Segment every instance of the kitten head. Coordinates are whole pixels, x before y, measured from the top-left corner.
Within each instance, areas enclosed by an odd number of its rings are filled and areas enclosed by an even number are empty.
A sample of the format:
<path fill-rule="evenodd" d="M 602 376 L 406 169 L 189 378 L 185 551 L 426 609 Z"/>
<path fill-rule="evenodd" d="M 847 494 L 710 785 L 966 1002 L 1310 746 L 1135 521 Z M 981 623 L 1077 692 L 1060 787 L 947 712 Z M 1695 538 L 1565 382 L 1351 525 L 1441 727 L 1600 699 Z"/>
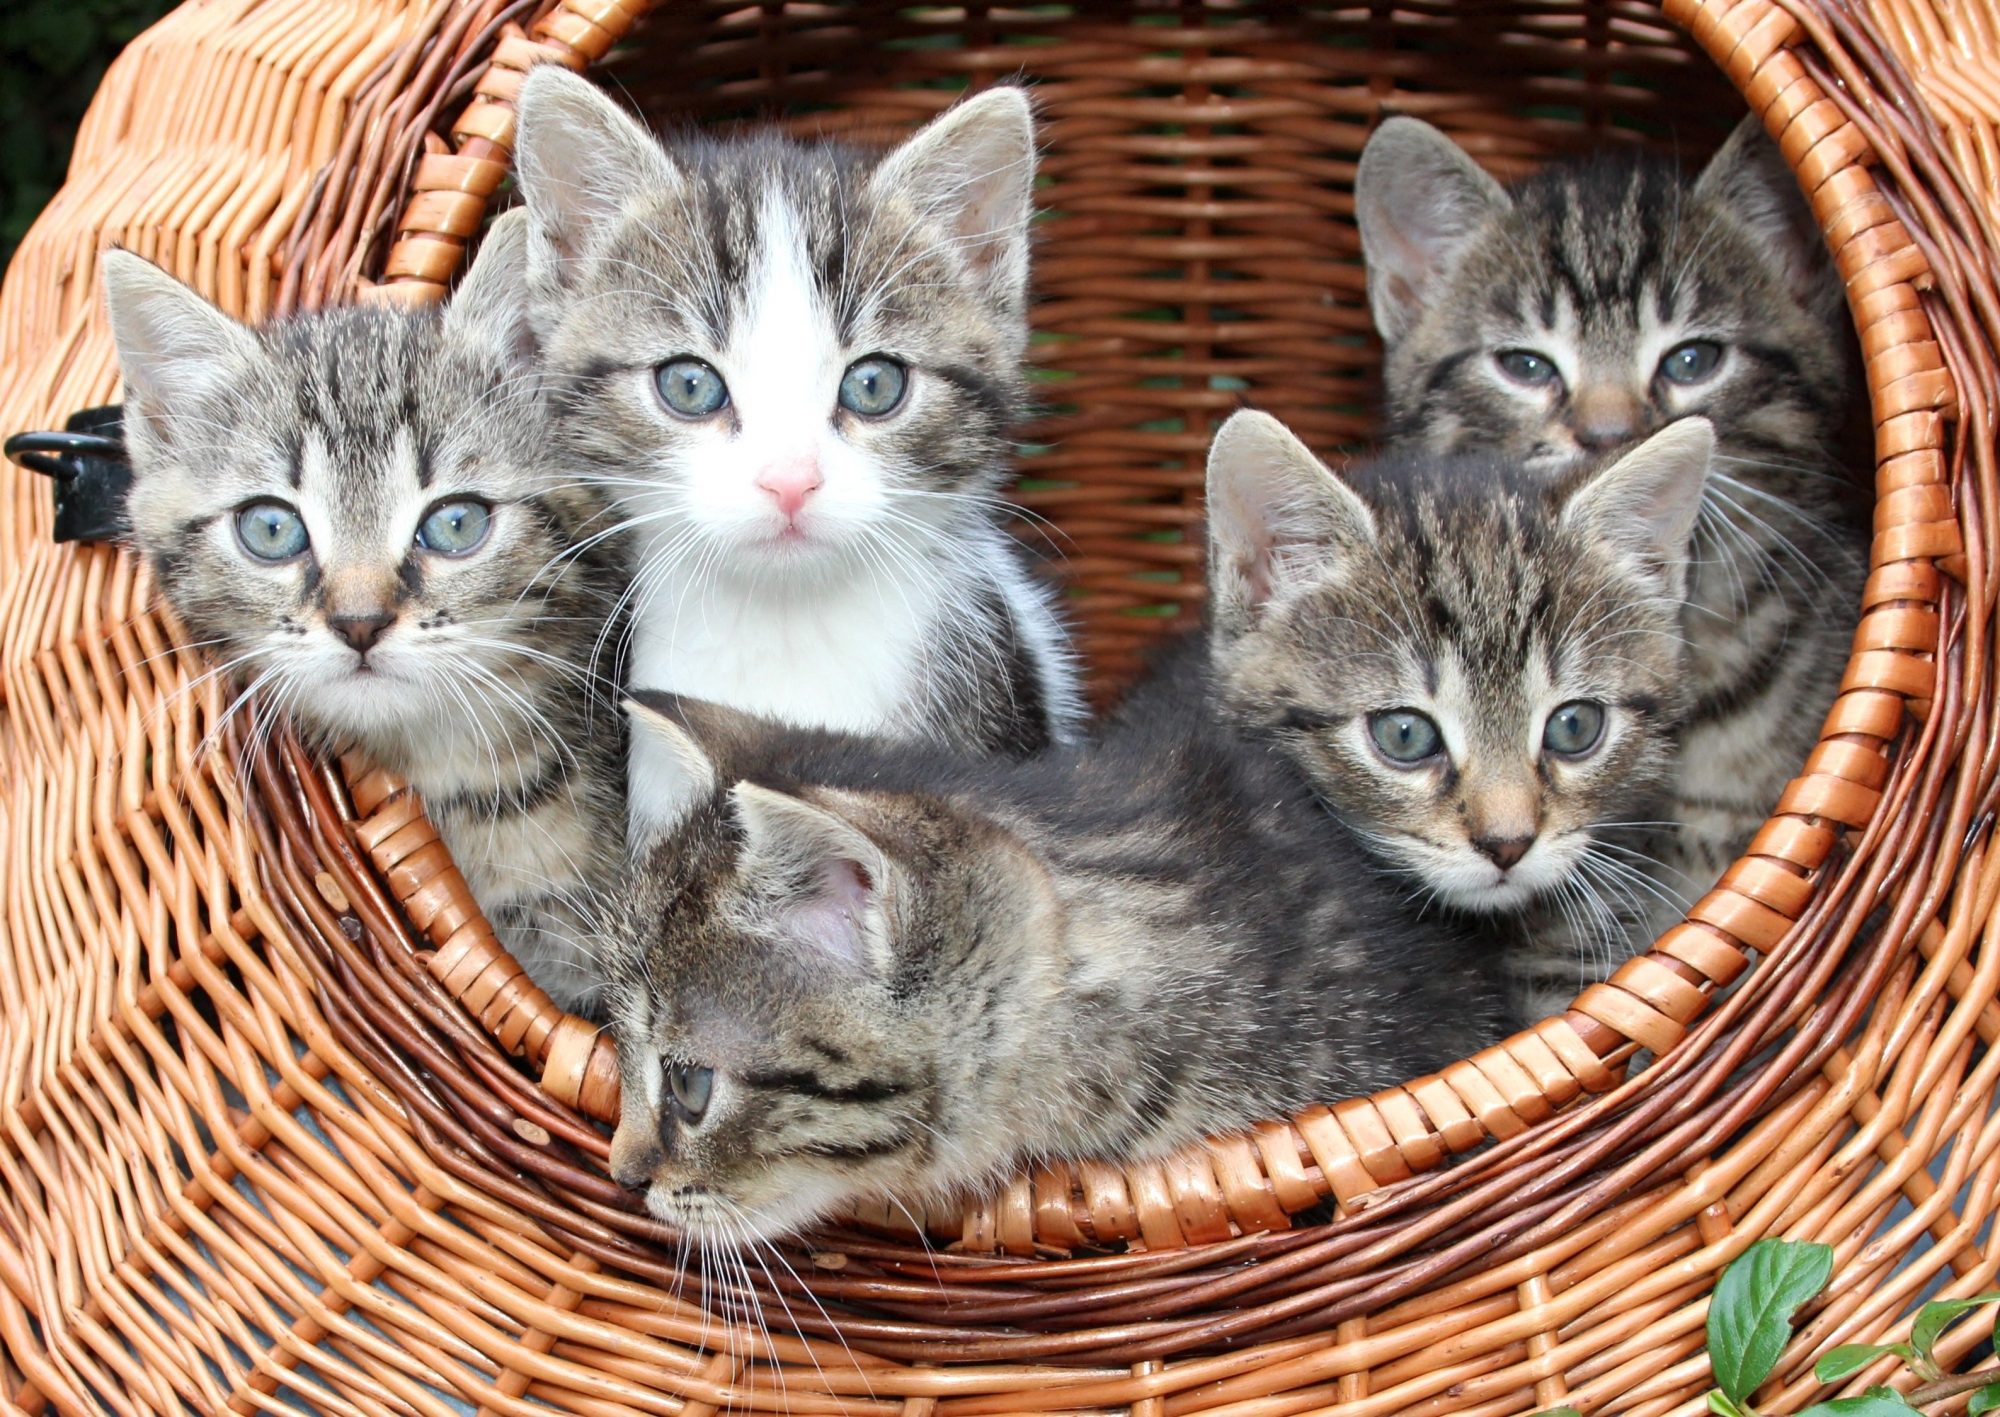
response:
<path fill-rule="evenodd" d="M 1786 449 L 1826 445 L 1843 432 L 1847 358 L 1841 294 L 1814 220 L 1781 156 L 1752 115 L 1691 185 L 1666 161 L 1620 153 L 1551 167 L 1506 190 L 1440 131 L 1412 117 L 1387 119 L 1366 145 L 1355 183 L 1373 316 L 1387 344 L 1385 372 L 1392 434 L 1438 449 L 1497 448 L 1542 473 L 1592 459 L 1691 414 L 1708 417 L 1723 443 Z"/>
<path fill-rule="evenodd" d="M 537 579 L 572 542 L 583 501 L 550 485 L 526 326 L 514 308 L 527 234 L 516 220 L 502 219 L 445 312 L 344 308 L 248 329 L 139 256 L 113 250 L 102 258 L 106 296 L 126 394 L 126 429 L 135 475 L 130 507 L 137 543 L 192 638 L 310 728 L 343 740 L 421 726 L 481 695 L 480 684 L 534 663 L 550 617 L 584 616 L 575 578 Z"/>
<path fill-rule="evenodd" d="M 1223 426 L 1210 455 L 1208 492 L 1215 665 L 1229 711 L 1264 735 L 1303 772 L 1323 800 L 1374 852 L 1456 908 L 1509 911 L 1561 885 L 1584 866 L 1605 828 L 1634 819 L 1668 775 L 1683 693 L 1679 616 L 1687 553 L 1713 446 L 1704 420 L 1681 420 L 1605 467 L 1553 481 L 1492 459 L 1396 455 L 1334 474 L 1273 418 L 1246 411 Z"/>
<path fill-rule="evenodd" d="M 1033 866 L 1003 830 L 934 796 L 798 785 L 772 766 L 804 740 L 837 745 L 843 740 L 791 733 L 715 706 L 651 695 L 630 705 L 633 741 L 650 743 L 657 768 L 630 838 L 632 871 L 620 892 L 607 995 L 625 1083 L 611 1171 L 625 1185 L 644 1187 L 652 1214 L 703 1239 L 731 1242 L 789 1233 L 867 1196 L 921 1197 L 997 1163 L 959 1144 L 982 1134 L 985 1053 L 966 1044 L 967 1032 L 990 1028 L 993 996 L 1006 996 L 1021 955 L 1047 926 L 1034 912 Z"/>
<path fill-rule="evenodd" d="M 733 143 L 693 138 L 663 149 L 638 123 L 582 79 L 548 66 L 530 74 L 520 100 L 519 176 L 532 222 L 530 277 L 566 439 L 596 464 L 631 518 L 676 558 L 707 555 L 716 574 L 766 582 L 877 563 L 926 530 L 955 524 L 995 489 L 1006 464 L 1006 431 L 1020 402 L 1034 146 L 1031 112 L 1021 89 L 997 88 L 965 101 L 879 161 L 831 143 L 801 144 L 769 133 Z"/>

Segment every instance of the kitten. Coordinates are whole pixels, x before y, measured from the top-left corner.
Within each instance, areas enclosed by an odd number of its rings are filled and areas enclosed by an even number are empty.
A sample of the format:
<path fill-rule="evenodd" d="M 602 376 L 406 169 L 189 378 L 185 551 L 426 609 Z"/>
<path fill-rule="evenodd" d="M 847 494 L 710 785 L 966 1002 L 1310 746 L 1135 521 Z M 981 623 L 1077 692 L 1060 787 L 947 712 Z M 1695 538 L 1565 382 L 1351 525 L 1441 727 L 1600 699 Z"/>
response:
<path fill-rule="evenodd" d="M 1689 706 L 1666 830 L 1650 842 L 1660 880 L 1682 891 L 1704 888 L 1744 849 L 1812 748 L 1845 669 L 1866 575 L 1867 512 L 1845 443 L 1864 407 L 1850 325 L 1815 222 L 1781 156 L 1750 117 L 1691 184 L 1663 160 L 1622 154 L 1552 166 L 1509 189 L 1499 185 L 1439 131 L 1408 117 L 1387 120 L 1366 146 L 1355 186 L 1372 308 L 1385 342 L 1389 424 L 1393 440 L 1432 450 L 1493 449 L 1548 473 L 1627 444 L 1676 418 L 1697 413 L 1713 422 L 1718 451 L 1694 545 L 1683 631 L 1689 642 Z M 1645 925 L 1649 936 L 1679 918 L 1679 907 L 1662 906 Z"/>
<path fill-rule="evenodd" d="M 691 138 L 667 149 L 587 82 L 553 67 L 531 73 L 520 96 L 519 178 L 533 224 L 530 275 L 563 444 L 607 492 L 639 538 L 628 682 L 719 701 L 794 723 L 1026 753 L 1074 734 L 1082 709 L 1065 630 L 1000 522 L 1009 425 L 1021 409 L 1034 148 L 1030 108 L 1019 89 L 999 88 L 961 104 L 881 160 L 767 133 L 733 143 Z M 633 782 L 665 769 L 634 743 Z"/>
<path fill-rule="evenodd" d="M 1550 479 L 1495 455 L 1395 453 L 1333 473 L 1273 419 L 1244 413 L 1225 425 L 1210 454 L 1208 507 L 1216 673 L 1226 713 L 1268 737 L 1372 852 L 1415 885 L 1415 897 L 1461 912 L 1558 917 L 1563 949 L 1550 948 L 1546 930 L 1507 949 L 1503 960 L 1520 1025 L 1561 1010 L 1581 985 L 1577 948 L 1625 944 L 1625 915 L 1653 902 L 1659 888 L 1635 867 L 1636 840 L 1672 781 L 1676 728 L 1686 708 L 1685 652 L 1678 625 L 1687 550 L 1708 473 L 1713 436 L 1702 418 L 1681 419 L 1601 469 Z"/>
<path fill-rule="evenodd" d="M 633 706 L 633 732 L 653 738 L 676 771 L 634 841 L 635 867 L 612 915 L 610 1014 L 626 1080 L 611 1169 L 624 1184 L 646 1187 L 649 1210 L 707 1243 L 777 1237 L 876 1196 L 909 1205 L 972 1192 L 1032 1163 L 1065 1159 L 1139 1160 L 1307 1107 L 1400 1084 L 1469 1054 L 1498 1037 L 1500 1001 L 1488 944 L 1454 920 L 1416 921 L 1297 776 L 1263 744 L 1218 722 L 1206 647 L 1196 635 L 1169 657 L 1088 746 L 1059 746 L 1027 761 L 887 740 L 776 728 L 732 710 L 654 695 Z"/>
<path fill-rule="evenodd" d="M 561 1005 L 590 1010 L 600 983 L 585 951 L 585 897 L 622 854 L 622 719 L 595 690 L 589 655 L 621 576 L 608 541 L 567 562 L 604 510 L 594 493 L 556 479 L 526 333 L 515 313 L 526 249 L 521 222 L 503 218 L 444 312 L 347 307 L 246 329 L 144 259 L 117 250 L 104 255 L 104 285 L 125 388 L 135 542 L 189 634 L 263 701 L 326 746 L 353 745 L 412 784 L 504 944 Z"/>

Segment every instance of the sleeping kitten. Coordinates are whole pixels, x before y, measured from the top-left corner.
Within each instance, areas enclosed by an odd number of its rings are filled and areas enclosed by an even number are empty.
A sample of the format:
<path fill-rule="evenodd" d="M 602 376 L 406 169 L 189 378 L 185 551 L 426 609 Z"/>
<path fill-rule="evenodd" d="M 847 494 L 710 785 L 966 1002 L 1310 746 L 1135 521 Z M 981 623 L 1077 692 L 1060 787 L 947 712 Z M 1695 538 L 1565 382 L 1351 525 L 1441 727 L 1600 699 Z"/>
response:
<path fill-rule="evenodd" d="M 324 745 L 353 746 L 412 784 L 502 940 L 542 987 L 569 1009 L 592 1008 L 599 982 L 585 949 L 584 899 L 622 853 L 622 720 L 596 691 L 589 654 L 622 577 L 607 541 L 551 572 L 604 510 L 594 493 L 552 478 L 543 407 L 516 310 L 525 248 L 521 223 L 506 218 L 494 225 L 477 262 L 443 313 L 348 307 L 246 329 L 144 259 L 117 250 L 104 255 L 104 284 L 125 387 L 127 435 L 135 479 L 129 503 L 137 544 L 187 631 L 258 697 Z"/>
<path fill-rule="evenodd" d="M 612 1174 L 646 1190 L 651 1213 L 709 1243 L 787 1234 L 870 1196 L 910 1203 L 974 1190 L 1038 1160 L 1154 1158 L 1204 1137 L 1406 1081 L 1489 1045 L 1501 1026 L 1493 944 L 1456 919 L 1419 920 L 1270 746 L 1220 721 L 1206 643 L 1191 636 L 1086 746 L 1058 746 L 1028 761 L 782 727 L 716 706 L 646 694 L 630 711 L 668 765 L 635 821 L 634 866 L 614 908 L 607 999 L 625 1080 Z"/>
<path fill-rule="evenodd" d="M 1700 506 L 1713 440 L 1705 419 L 1681 419 L 1601 469 L 1550 479 L 1495 456 L 1394 453 L 1332 473 L 1274 419 L 1241 413 L 1218 434 L 1209 464 L 1210 576 L 1216 673 L 1228 714 L 1269 738 L 1370 850 L 1416 886 L 1416 898 L 1458 911 L 1526 917 L 1541 928 L 1503 955 L 1518 1024 L 1558 1012 L 1584 983 L 1576 953 L 1587 949 L 1613 963 L 1627 944 L 1627 916 L 1655 903 L 1661 889 L 1632 863 L 1674 771 L 1675 730 L 1686 708 L 1685 651 L 1677 628 L 1689 542 Z M 1546 947 L 1555 928 L 1565 952 Z"/>
<path fill-rule="evenodd" d="M 1082 712 L 1065 630 L 1001 524 L 999 491 L 1009 475 L 1006 432 L 1021 406 L 1034 134 L 1021 91 L 1001 88 L 962 103 L 883 159 L 766 133 L 737 143 L 688 138 L 667 150 L 586 81 L 553 67 L 533 71 L 520 98 L 519 176 L 533 225 L 530 273 L 563 442 L 638 532 L 629 683 L 717 700 L 790 722 L 1024 753 L 1073 734 Z M 664 769 L 634 744 L 633 781 Z"/>
<path fill-rule="evenodd" d="M 1493 449 L 1550 473 L 1625 445 L 1676 418 L 1698 413 L 1714 423 L 1717 455 L 1694 545 L 1683 631 L 1689 640 L 1689 706 L 1666 832 L 1651 841 L 1663 878 L 1683 891 L 1705 889 L 1747 844 L 1811 749 L 1846 666 L 1866 572 L 1867 511 L 1846 443 L 1864 406 L 1843 299 L 1812 216 L 1783 160 L 1751 116 L 1691 184 L 1668 162 L 1624 154 L 1553 166 L 1507 190 L 1438 131 L 1409 117 L 1387 120 L 1364 150 L 1355 192 L 1375 320 L 1385 339 L 1389 422 L 1394 440 L 1431 450 Z M 1680 916 L 1664 905 L 1646 925 L 1652 934 Z"/>

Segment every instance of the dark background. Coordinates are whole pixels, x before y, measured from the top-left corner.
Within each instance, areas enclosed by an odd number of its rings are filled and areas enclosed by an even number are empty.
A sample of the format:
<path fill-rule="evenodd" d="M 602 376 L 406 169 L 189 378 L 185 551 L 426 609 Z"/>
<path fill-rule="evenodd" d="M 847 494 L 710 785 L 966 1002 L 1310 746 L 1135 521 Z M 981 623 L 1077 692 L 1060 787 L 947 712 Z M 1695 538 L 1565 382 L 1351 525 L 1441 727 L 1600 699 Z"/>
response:
<path fill-rule="evenodd" d="M 109 62 L 127 42 L 172 7 L 172 0 L 3 0 L 0 23 L 0 266 L 10 259 L 22 235 L 63 182 L 75 130 Z"/>

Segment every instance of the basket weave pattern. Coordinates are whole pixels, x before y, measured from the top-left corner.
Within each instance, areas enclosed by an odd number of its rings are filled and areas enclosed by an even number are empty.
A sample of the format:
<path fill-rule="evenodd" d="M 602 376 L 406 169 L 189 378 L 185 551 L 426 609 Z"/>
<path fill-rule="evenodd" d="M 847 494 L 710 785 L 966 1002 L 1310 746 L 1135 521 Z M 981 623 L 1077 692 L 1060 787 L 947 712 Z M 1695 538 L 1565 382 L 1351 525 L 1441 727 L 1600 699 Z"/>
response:
<path fill-rule="evenodd" d="M 2000 1184 L 1998 946 L 1987 938 L 2000 872 L 1989 860 L 1995 700 L 1988 661 L 1992 573 L 2000 19 L 1984 4 L 1692 0 L 1334 6 L 1089 3 L 1058 11 L 799 4 L 609 3 L 192 0 L 120 59 L 80 134 L 72 179 L 25 243 L 0 300 L 0 430 L 47 426 L 116 390 L 95 288 L 95 251 L 114 240 L 161 261 L 248 318 L 350 298 L 438 300 L 505 178 L 519 78 L 532 63 L 601 61 L 656 121 L 730 123 L 790 111 L 799 126 L 883 139 L 938 112 L 963 85 L 1028 73 L 1048 119 L 1035 355 L 1046 376 L 1021 501 L 1055 525 L 1092 665 L 1107 692 L 1199 590 L 1199 468 L 1211 431 L 1246 396 L 1330 449 L 1368 437 L 1375 365 L 1351 220 L 1353 156 L 1384 106 L 1431 117 L 1504 172 L 1602 140 L 1712 146 L 1747 100 L 1778 136 L 1835 249 L 1866 354 L 1878 452 L 1875 568 L 1843 696 L 1768 828 L 1684 924 L 1558 1018 L 1435 1076 L 1152 1167 L 1042 1173 L 966 1213 L 913 1218 L 962 1242 L 946 1255 L 871 1231 L 826 1236 L 730 1274 L 682 1273 L 674 1246 L 602 1172 L 617 1080 L 608 1047 L 553 1009 L 497 947 L 413 796 L 375 771 L 213 731 L 230 698 L 183 649 L 129 556 L 49 544 L 46 488 L 20 475 L 0 503 L 4 940 L 0 953 L 0 1394 L 25 1410 L 251 1412 L 293 1394 L 328 1412 L 711 1412 L 726 1406 L 804 1411 L 1530 1412 L 1561 1402 L 1622 1414 L 1685 1411 L 1707 1380 L 1700 1325 L 1715 1273 L 1761 1234 L 1826 1239 L 1840 1267 L 1762 1400 L 1782 1412 L 1814 1398 L 1810 1359 L 1830 1343 L 1887 1338 L 1925 1285 L 1977 1293 L 2000 1268 L 1980 1230 Z M 1707 988 L 1741 975 L 1751 950 L 1760 967 L 1706 1019 Z M 1667 1056 L 1629 1084 L 1620 1064 L 1639 1047 Z M 1334 1224 L 1285 1228 L 1324 1201 Z M 1131 1254 L 1062 1253 L 1127 1239 Z"/>

